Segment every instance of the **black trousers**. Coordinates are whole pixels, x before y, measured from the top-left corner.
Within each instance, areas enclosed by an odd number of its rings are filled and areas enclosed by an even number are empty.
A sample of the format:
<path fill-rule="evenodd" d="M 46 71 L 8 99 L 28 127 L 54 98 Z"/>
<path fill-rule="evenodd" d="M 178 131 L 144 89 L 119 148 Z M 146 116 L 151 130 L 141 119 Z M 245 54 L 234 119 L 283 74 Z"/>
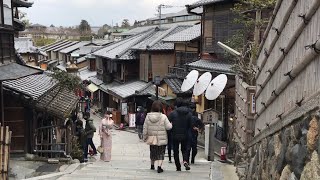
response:
<path fill-rule="evenodd" d="M 171 161 L 171 156 L 172 158 L 171 153 L 171 152 L 173 149 L 173 142 L 172 135 L 168 133 L 168 140 L 167 149 L 168 153 L 169 161 Z"/>
<path fill-rule="evenodd" d="M 194 162 L 195 157 L 197 154 L 197 137 L 196 135 L 192 135 L 190 138 L 189 142 L 188 143 L 187 152 L 188 150 L 187 154 L 188 158 L 187 157 L 188 161 L 187 161 L 189 164 L 190 155 L 191 153 L 191 161 Z M 191 152 L 192 150 L 192 154 Z"/>
<path fill-rule="evenodd" d="M 87 138 L 86 143 L 86 145 L 84 151 L 84 159 L 87 159 L 88 157 L 88 146 L 90 145 L 94 152 L 94 154 L 97 154 L 97 151 L 95 146 L 92 140 L 92 138 Z"/>
<path fill-rule="evenodd" d="M 175 164 L 177 169 L 179 168 L 180 170 L 181 166 L 181 165 L 179 157 L 179 145 L 181 145 L 181 150 L 183 157 L 183 161 L 188 161 L 187 148 L 187 139 L 181 140 L 179 140 L 173 139 L 173 146 L 174 156 Z"/>

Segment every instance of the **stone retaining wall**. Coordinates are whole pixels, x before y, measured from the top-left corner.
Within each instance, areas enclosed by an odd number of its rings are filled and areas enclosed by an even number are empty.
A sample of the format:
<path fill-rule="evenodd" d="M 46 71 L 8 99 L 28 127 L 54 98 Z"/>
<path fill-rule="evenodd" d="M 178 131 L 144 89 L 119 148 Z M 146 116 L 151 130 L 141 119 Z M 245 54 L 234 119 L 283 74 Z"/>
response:
<path fill-rule="evenodd" d="M 245 175 L 239 178 L 241 179 L 252 180 L 299 180 L 297 179 L 306 180 L 320 180 L 320 163 L 319 159 L 320 155 L 320 140 L 319 136 L 320 126 L 320 117 L 318 112 L 315 112 L 295 121 L 290 125 L 271 135 L 263 139 L 248 149 L 243 155 L 247 163 L 245 169 Z"/>

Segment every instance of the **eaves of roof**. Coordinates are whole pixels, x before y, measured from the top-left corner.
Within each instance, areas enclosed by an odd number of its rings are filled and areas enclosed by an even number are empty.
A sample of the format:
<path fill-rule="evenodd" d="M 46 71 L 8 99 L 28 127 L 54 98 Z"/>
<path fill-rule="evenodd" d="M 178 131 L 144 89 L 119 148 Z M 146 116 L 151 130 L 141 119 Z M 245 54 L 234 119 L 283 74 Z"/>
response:
<path fill-rule="evenodd" d="M 228 2 L 232 2 L 235 0 L 200 0 L 190 5 L 186 5 L 187 9 L 189 10 L 194 9 L 198 7 L 204 6 L 212 4 L 221 3 Z"/>

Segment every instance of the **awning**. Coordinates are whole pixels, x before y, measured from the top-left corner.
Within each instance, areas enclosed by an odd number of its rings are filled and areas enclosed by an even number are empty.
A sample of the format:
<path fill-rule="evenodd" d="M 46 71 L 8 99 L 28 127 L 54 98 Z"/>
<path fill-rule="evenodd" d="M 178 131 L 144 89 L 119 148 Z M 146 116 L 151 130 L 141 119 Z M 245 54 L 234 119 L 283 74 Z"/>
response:
<path fill-rule="evenodd" d="M 93 93 L 94 92 L 98 90 L 99 88 L 95 85 L 92 83 L 91 84 L 87 86 L 87 89 L 91 92 Z"/>

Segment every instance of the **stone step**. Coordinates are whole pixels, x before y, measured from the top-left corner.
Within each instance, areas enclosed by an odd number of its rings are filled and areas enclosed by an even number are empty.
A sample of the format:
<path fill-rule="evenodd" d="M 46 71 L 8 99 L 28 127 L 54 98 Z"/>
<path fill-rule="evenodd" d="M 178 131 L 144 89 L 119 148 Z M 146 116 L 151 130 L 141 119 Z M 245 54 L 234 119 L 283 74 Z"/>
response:
<path fill-rule="evenodd" d="M 202 180 L 208 180 L 210 175 L 206 175 L 194 174 L 191 172 L 171 172 L 171 173 L 166 171 L 160 174 L 156 172 L 155 172 L 151 174 L 132 174 L 128 173 L 124 174 L 106 174 L 102 173 L 98 174 L 94 173 L 86 174 L 73 174 L 67 175 L 58 179 L 59 180 L 77 179 L 82 180 L 87 180 L 108 179 L 146 179 L 155 180 L 166 179 L 170 180 L 174 179 L 193 180 L 193 179 Z"/>

